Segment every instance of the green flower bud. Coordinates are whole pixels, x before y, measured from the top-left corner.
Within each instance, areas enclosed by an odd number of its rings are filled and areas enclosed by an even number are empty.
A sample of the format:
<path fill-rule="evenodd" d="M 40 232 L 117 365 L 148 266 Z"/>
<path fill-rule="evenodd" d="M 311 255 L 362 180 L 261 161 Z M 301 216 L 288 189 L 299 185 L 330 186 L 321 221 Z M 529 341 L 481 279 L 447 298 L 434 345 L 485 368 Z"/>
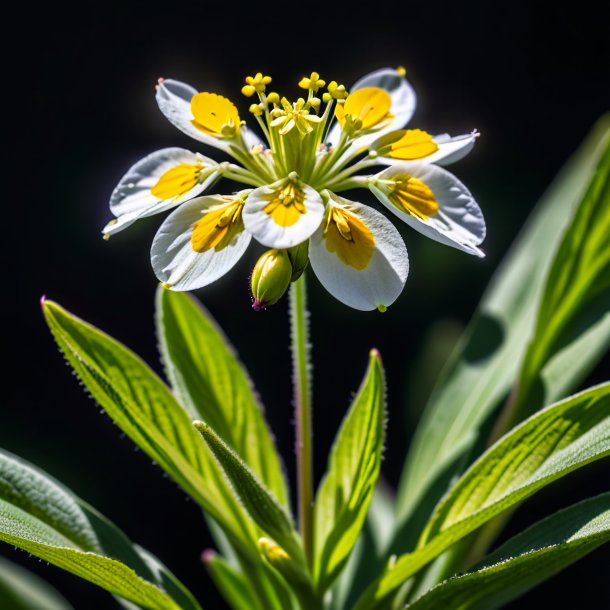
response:
<path fill-rule="evenodd" d="M 253 270 L 251 278 L 251 291 L 253 299 L 253 310 L 258 311 L 265 309 L 267 306 L 275 304 L 285 293 L 290 283 L 293 272 L 293 268 L 286 250 L 280 249 L 271 249 L 264 253 L 257 262 Z"/>
<path fill-rule="evenodd" d="M 307 240 L 287 250 L 293 270 L 291 278 L 291 282 L 295 281 L 300 277 L 307 267 L 309 262 L 308 254 L 309 240 Z"/>

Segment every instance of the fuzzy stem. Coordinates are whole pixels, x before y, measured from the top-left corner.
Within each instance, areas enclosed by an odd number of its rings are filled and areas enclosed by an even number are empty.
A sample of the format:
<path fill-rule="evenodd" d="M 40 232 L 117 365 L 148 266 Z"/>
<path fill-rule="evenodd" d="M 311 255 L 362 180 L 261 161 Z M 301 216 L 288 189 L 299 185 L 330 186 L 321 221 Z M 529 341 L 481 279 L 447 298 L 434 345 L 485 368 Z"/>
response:
<path fill-rule="evenodd" d="M 291 285 L 290 298 L 292 353 L 294 376 L 294 397 L 296 432 L 296 443 L 299 521 L 299 527 L 307 560 L 311 566 L 313 551 L 313 475 L 311 393 L 309 357 L 308 324 L 308 314 L 306 306 L 306 294 L 305 275 L 303 275 Z"/>

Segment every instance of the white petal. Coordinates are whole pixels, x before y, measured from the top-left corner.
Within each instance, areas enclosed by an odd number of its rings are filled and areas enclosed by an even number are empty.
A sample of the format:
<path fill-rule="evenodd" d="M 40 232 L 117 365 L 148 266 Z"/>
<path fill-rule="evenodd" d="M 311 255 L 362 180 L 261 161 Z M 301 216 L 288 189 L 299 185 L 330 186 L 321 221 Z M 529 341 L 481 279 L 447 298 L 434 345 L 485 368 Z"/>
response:
<path fill-rule="evenodd" d="M 395 68 L 381 68 L 361 78 L 350 88 L 349 92 L 366 87 L 376 87 L 386 90 L 390 95 L 392 101 L 390 112 L 395 116 L 385 127 L 371 134 L 357 138 L 350 149 L 364 148 L 381 135 L 404 127 L 414 114 L 417 102 L 415 91 L 408 81 Z M 336 121 L 329 134 L 327 141 L 335 146 L 338 141 L 341 131 L 340 125 Z"/>
<path fill-rule="evenodd" d="M 306 210 L 293 225 L 284 226 L 277 223 L 270 214 L 263 210 L 270 204 L 271 196 L 279 191 L 288 180 L 284 180 L 273 184 L 255 189 L 247 198 L 243 211 L 243 218 L 246 229 L 263 245 L 274 248 L 288 248 L 299 244 L 309 238 L 320 225 L 324 212 L 324 203 L 319 193 L 308 185 L 301 183 L 297 185 L 303 190 L 305 198 L 304 203 Z"/>
<path fill-rule="evenodd" d="M 466 156 L 473 148 L 480 134 L 476 130 L 471 133 L 457 136 L 451 136 L 448 134 L 441 134 L 433 137 L 434 142 L 438 145 L 438 150 L 427 156 L 417 160 L 418 162 L 427 163 L 434 163 L 443 166 L 459 161 Z M 392 165 L 406 161 L 389 157 L 385 157 L 379 156 L 377 159 L 381 165 Z"/>
<path fill-rule="evenodd" d="M 161 175 L 170 169 L 180 164 L 202 164 L 206 167 L 217 168 L 218 164 L 213 160 L 209 158 L 182 148 L 167 148 L 152 153 L 139 161 L 133 166 L 128 171 L 121 179 L 111 195 L 110 204 L 111 212 L 117 217 L 116 221 L 111 221 L 103 230 L 104 236 L 109 236 L 122 230 L 140 218 L 163 212 L 176 206 L 198 195 L 211 185 L 219 176 L 218 172 L 213 172 L 202 182 L 197 184 L 191 189 L 180 196 L 164 200 L 151 194 L 151 190 L 157 183 Z"/>
<path fill-rule="evenodd" d="M 188 84 L 171 79 L 161 79 L 157 87 L 156 99 L 161 111 L 170 122 L 184 133 L 197 140 L 206 144 L 225 151 L 229 149 L 229 142 L 209 135 L 194 126 L 192 122 L 194 118 L 191 109 L 191 98 L 199 92 Z"/>
<path fill-rule="evenodd" d="M 335 298 L 356 309 L 366 311 L 375 309 L 379 306 L 390 306 L 401 293 L 408 275 L 409 265 L 407 250 L 399 233 L 392 223 L 382 214 L 372 208 L 333 195 L 333 200 L 328 204 L 346 208 L 360 219 L 372 233 L 375 239 L 374 252 L 366 268 L 359 270 L 343 262 L 335 253 L 328 250 L 322 226 L 317 230 L 310 240 L 309 254 L 312 267 L 316 275 L 322 284 Z"/>
<path fill-rule="evenodd" d="M 380 180 L 389 179 L 397 175 L 411 176 L 420 180 L 431 189 L 439 207 L 438 213 L 423 220 L 402 211 L 390 201 L 382 185 L 376 184 L 374 179 L 369 184 L 372 193 L 393 213 L 419 232 L 437 241 L 483 258 L 484 254 L 477 246 L 485 239 L 486 228 L 482 212 L 468 189 L 454 176 L 448 171 L 437 166 L 421 162 L 403 162 L 389 167 L 375 177 Z"/>
<path fill-rule="evenodd" d="M 248 150 L 250 150 L 256 146 L 265 145 L 265 143 L 258 135 L 258 134 L 245 126 L 240 127 L 240 133 Z"/>
<path fill-rule="evenodd" d="M 238 261 L 244 253 L 251 239 L 250 234 L 244 230 L 237 234 L 231 243 L 220 250 L 211 249 L 201 253 L 194 251 L 191 244 L 192 227 L 201 217 L 204 210 L 224 202 L 219 196 L 205 196 L 190 201 L 171 213 L 161 226 L 154 239 L 151 250 L 151 262 L 157 278 L 164 284 L 169 284 L 173 290 L 184 291 L 203 287 L 213 282 L 228 272 Z"/>

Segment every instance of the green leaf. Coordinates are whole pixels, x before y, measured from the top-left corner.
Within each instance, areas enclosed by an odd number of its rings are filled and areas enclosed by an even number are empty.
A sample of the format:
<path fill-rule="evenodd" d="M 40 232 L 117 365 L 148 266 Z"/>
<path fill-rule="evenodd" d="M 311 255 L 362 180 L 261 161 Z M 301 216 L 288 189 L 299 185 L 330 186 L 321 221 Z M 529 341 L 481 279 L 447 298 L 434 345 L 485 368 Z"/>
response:
<path fill-rule="evenodd" d="M 563 510 L 539 522 L 508 541 L 467 574 L 453 578 L 438 585 L 408 606 L 408 610 L 492 610 L 502 606 L 610 540 L 610 493 L 606 493 Z"/>
<path fill-rule="evenodd" d="M 72 606 L 50 585 L 29 571 L 7 560 L 0 557 L 0 602 L 4 608 L 12 610 L 75 610 Z"/>
<path fill-rule="evenodd" d="M 201 610 L 190 593 L 150 554 L 132 545 L 122 533 L 103 517 L 51 478 L 19 458 L 0 450 L 0 540 L 16 546 L 145 608 L 164 610 Z"/>
<path fill-rule="evenodd" d="M 156 462 L 224 528 L 232 541 L 254 557 L 259 557 L 256 542 L 258 534 L 240 505 L 235 501 L 228 482 L 213 457 L 201 442 L 191 423 L 191 419 L 185 409 L 178 403 L 170 390 L 142 360 L 124 346 L 99 330 L 81 320 L 53 302 L 44 301 L 43 309 L 46 320 L 60 348 L 91 394 L 121 429 Z"/>
<path fill-rule="evenodd" d="M 272 492 L 283 506 L 287 503 L 286 483 L 279 458 L 272 438 L 264 420 L 261 406 L 254 394 L 250 380 L 238 361 L 230 344 L 207 311 L 191 296 L 185 293 L 166 290 L 160 287 L 157 294 L 157 327 L 161 350 L 170 382 L 179 400 L 189 411 L 193 419 L 200 419 L 208 423 L 228 445 L 234 449 Z"/>
<path fill-rule="evenodd" d="M 355 607 L 359 610 L 380 608 L 410 577 L 452 545 L 491 519 L 519 503 L 553 481 L 591 462 L 610 454 L 610 382 L 583 392 L 543 410 L 513 430 L 479 458 L 458 481 L 435 510 L 414 552 L 405 554 L 366 591 Z"/>
<path fill-rule="evenodd" d="M 214 583 L 229 605 L 235 610 L 265 610 L 257 601 L 250 587 L 243 574 L 233 567 L 220 556 L 212 551 L 207 551 L 204 556 L 204 563 Z"/>
<path fill-rule="evenodd" d="M 548 275 L 540 305 L 535 329 L 524 360 L 518 385 L 518 394 L 513 402 L 508 425 L 530 414 L 537 404 L 535 398 L 542 396 L 543 404 L 549 395 L 554 398 L 555 386 L 564 387 L 571 367 L 582 358 L 591 359 L 605 350 L 610 342 L 610 147 L 609 143 L 590 182 L 589 187 L 561 243 Z"/>
<path fill-rule="evenodd" d="M 397 531 L 394 549 L 403 551 L 412 547 L 415 541 L 412 534 L 420 531 L 434 506 L 446 490 L 452 478 L 467 466 L 470 454 L 481 433 L 481 427 L 508 394 L 518 374 L 521 361 L 536 321 L 536 308 L 540 300 L 544 283 L 562 235 L 590 182 L 610 138 L 610 116 L 602 119 L 541 200 L 518 239 L 496 273 L 463 340 L 458 346 L 443 372 L 426 408 L 407 457 L 397 497 Z M 547 400 L 555 400 L 562 397 L 581 380 L 596 360 L 607 341 L 607 335 L 601 334 L 596 338 L 592 326 L 585 343 L 576 341 L 545 371 Z"/>
<path fill-rule="evenodd" d="M 331 588 L 332 594 L 332 600 L 329 610 L 347 610 L 352 608 L 361 594 L 377 575 L 383 571 L 386 562 L 384 554 L 393 531 L 394 521 L 394 507 L 390 489 L 384 481 L 380 480 L 374 492 L 365 523 L 358 540 L 344 568 Z"/>
<path fill-rule="evenodd" d="M 338 433 L 330 456 L 326 474 L 320 485 L 315 502 L 314 579 L 319 592 L 325 591 L 336 578 L 344 566 L 357 540 L 366 518 L 380 470 L 384 436 L 385 416 L 385 387 L 383 371 L 378 351 L 372 350 L 370 356 L 368 369 L 359 391 Z"/>
<path fill-rule="evenodd" d="M 200 434 L 222 468 L 232 485 L 232 489 L 256 524 L 285 550 L 291 558 L 304 566 L 305 560 L 299 537 L 294 527 L 291 517 L 241 458 L 205 422 L 196 421 L 192 424 Z"/>

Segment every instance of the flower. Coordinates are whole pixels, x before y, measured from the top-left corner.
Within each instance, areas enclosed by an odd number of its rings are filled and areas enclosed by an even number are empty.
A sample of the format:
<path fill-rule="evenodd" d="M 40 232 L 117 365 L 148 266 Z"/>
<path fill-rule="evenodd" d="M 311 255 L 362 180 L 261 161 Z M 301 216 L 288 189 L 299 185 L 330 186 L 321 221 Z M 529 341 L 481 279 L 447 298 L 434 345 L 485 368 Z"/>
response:
<path fill-rule="evenodd" d="M 175 291 L 205 287 L 229 271 L 239 260 L 253 239 L 269 249 L 258 261 L 251 283 L 255 309 L 277 302 L 290 281 L 296 281 L 309 263 L 323 286 L 341 302 L 360 310 L 386 310 L 402 292 L 409 270 L 408 252 L 397 229 L 387 217 L 372 206 L 344 198 L 339 192 L 360 188 L 368 189 L 390 213 L 429 238 L 477 256 L 484 256 L 479 247 L 486 233 L 482 212 L 467 188 L 442 166 L 461 159 L 473 148 L 479 132 L 454 137 L 405 128 L 416 108 L 416 96 L 402 69 L 383 68 L 363 77 L 349 91 L 335 80 L 327 84 L 316 71 L 298 82 L 308 95 L 293 101 L 267 90 L 272 78 L 261 73 L 247 77 L 241 92 L 249 99 L 256 94 L 259 101 L 248 105 L 264 136 L 262 140 L 242 122 L 237 107 L 228 99 L 215 93 L 201 92 L 176 80 L 159 80 L 156 97 L 161 111 L 176 127 L 197 141 L 227 153 L 233 160 L 220 162 L 180 147 L 156 151 L 133 166 L 118 184 L 110 199 L 111 212 L 117 217 L 102 230 L 107 238 L 141 218 L 175 208 L 162 224 L 153 241 L 151 255 L 153 269 L 164 286 Z M 222 177 L 248 186 L 233 194 L 205 194 Z"/>

